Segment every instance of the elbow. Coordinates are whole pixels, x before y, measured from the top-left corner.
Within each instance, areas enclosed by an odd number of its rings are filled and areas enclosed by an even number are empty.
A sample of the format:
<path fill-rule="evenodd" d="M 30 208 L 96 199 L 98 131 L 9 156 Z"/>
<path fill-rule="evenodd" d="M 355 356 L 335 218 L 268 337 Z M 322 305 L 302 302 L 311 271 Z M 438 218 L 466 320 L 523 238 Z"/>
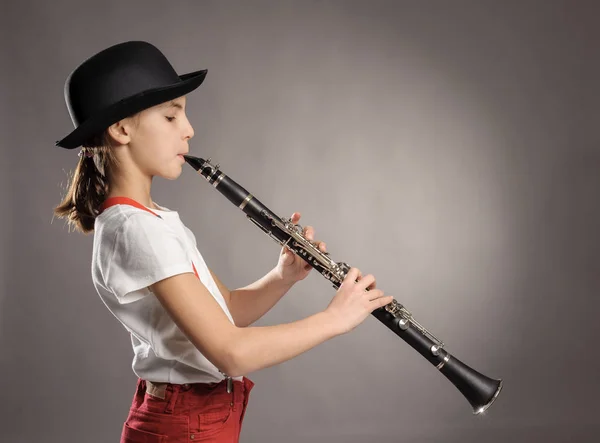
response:
<path fill-rule="evenodd" d="M 238 377 L 242 376 L 246 374 L 246 372 L 241 370 L 240 368 L 233 367 L 228 371 L 223 371 L 230 377 Z"/>
<path fill-rule="evenodd" d="M 247 369 L 244 362 L 246 361 L 243 354 L 243 346 L 240 346 L 239 340 L 232 340 L 230 346 L 227 346 L 221 363 L 219 366 L 220 370 L 231 377 L 237 377 L 245 375 L 247 371 Z"/>
<path fill-rule="evenodd" d="M 226 374 L 226 375 L 231 377 L 235 377 L 239 376 L 241 371 L 240 367 L 239 360 L 232 352 L 226 352 L 221 361 L 216 365 L 222 373 Z"/>

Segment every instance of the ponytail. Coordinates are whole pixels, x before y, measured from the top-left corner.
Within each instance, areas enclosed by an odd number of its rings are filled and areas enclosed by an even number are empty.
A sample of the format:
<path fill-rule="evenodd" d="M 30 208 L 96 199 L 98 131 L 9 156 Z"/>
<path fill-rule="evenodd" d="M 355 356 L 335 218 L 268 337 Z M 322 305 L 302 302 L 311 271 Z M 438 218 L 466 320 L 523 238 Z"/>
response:
<path fill-rule="evenodd" d="M 54 208 L 54 215 L 60 218 L 65 218 L 70 226 L 74 227 L 75 231 L 87 234 L 93 232 L 95 220 L 99 213 L 99 207 L 105 201 L 109 191 L 109 174 L 118 162 L 111 145 L 111 138 L 107 130 L 82 145 L 85 149 L 80 153 L 80 158 L 72 177 L 66 193 L 61 203 Z"/>

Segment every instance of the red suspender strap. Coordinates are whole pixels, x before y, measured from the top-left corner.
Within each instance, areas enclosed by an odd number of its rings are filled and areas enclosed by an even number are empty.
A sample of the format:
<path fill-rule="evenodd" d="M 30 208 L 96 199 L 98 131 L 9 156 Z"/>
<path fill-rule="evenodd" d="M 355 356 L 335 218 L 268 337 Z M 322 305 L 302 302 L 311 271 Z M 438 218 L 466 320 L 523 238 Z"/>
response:
<path fill-rule="evenodd" d="M 127 204 L 146 211 L 160 218 L 160 216 L 152 211 L 148 208 L 134 200 L 130 198 L 126 197 L 110 197 L 103 202 L 99 209 L 101 213 L 108 208 L 115 205 L 122 204 Z"/>
<path fill-rule="evenodd" d="M 146 211 L 162 219 L 162 217 L 143 205 L 136 201 L 130 198 L 126 197 L 110 197 L 103 202 L 99 209 L 100 213 L 112 206 L 120 204 L 127 204 Z M 194 264 L 192 260 L 192 266 L 195 274 L 197 278 L 200 278 Z"/>
<path fill-rule="evenodd" d="M 191 262 L 194 272 L 194 273 L 199 280 L 199 276 L 194 264 L 193 261 Z"/>

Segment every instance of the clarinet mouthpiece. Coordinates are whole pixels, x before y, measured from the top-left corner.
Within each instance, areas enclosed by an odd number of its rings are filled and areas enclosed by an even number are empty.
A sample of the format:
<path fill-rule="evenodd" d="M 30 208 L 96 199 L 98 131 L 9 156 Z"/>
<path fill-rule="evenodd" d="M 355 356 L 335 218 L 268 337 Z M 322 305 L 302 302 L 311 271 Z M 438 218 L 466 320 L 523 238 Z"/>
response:
<path fill-rule="evenodd" d="M 189 155 L 183 155 L 185 161 L 197 171 L 200 170 L 200 169 L 205 162 L 202 158 L 197 157 Z"/>

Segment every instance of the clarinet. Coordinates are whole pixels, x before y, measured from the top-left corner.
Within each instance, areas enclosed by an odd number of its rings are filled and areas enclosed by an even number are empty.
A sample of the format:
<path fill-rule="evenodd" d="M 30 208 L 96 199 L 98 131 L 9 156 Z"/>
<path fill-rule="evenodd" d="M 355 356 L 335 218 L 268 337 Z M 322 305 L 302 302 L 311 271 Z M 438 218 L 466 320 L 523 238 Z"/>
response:
<path fill-rule="evenodd" d="M 219 165 L 214 166 L 207 160 L 189 155 L 184 155 L 184 159 L 191 166 L 233 204 L 243 211 L 249 220 L 256 225 L 280 245 L 289 248 L 331 282 L 336 290 L 340 287 L 351 266 L 343 262 L 335 262 L 329 257 L 329 253 L 320 251 L 317 243 L 305 238 L 301 225 L 292 223 L 290 219 L 282 218 L 276 215 L 244 188 L 219 170 Z M 489 378 L 465 364 L 444 349 L 444 344 L 415 320 L 410 312 L 399 302 L 394 300 L 387 305 L 376 309 L 371 313 L 376 318 L 439 370 L 461 393 L 473 408 L 473 414 L 478 415 L 487 410 L 498 396 L 502 388 L 502 380 Z"/>

